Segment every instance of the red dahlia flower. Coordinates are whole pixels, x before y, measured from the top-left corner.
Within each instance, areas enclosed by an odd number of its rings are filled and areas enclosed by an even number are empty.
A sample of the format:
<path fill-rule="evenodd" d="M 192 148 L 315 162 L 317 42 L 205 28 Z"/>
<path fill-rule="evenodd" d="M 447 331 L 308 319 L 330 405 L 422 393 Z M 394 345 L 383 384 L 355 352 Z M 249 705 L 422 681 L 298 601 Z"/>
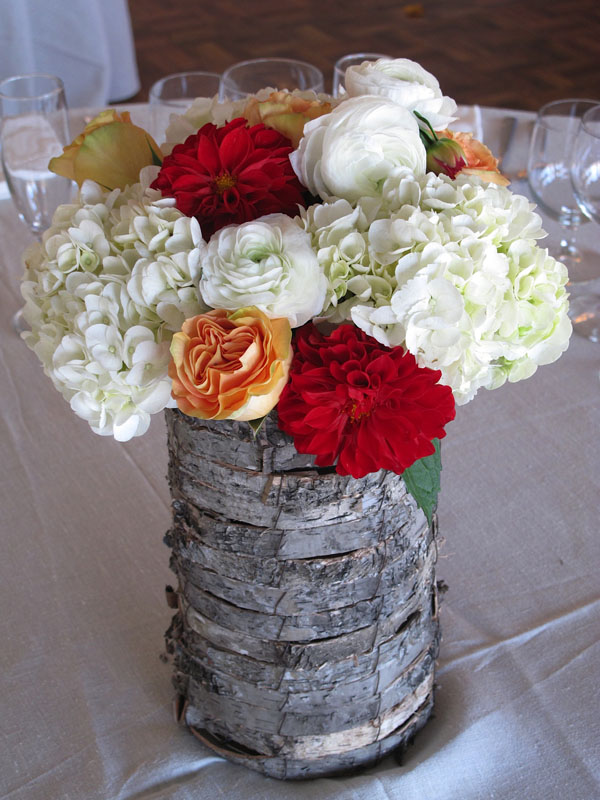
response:
<path fill-rule="evenodd" d="M 415 461 L 434 452 L 432 439 L 445 436 L 444 425 L 455 417 L 454 399 L 450 388 L 438 383 L 441 372 L 418 366 L 413 356 L 399 347 L 388 349 L 351 324 L 341 325 L 330 336 L 324 336 L 310 323 L 298 330 L 294 339 L 294 353 L 289 382 L 283 391 L 277 406 L 280 428 L 292 436 L 298 452 L 316 455 L 317 466 L 336 465 L 336 472 L 358 478 L 383 468 L 400 474 Z"/>
<path fill-rule="evenodd" d="M 238 118 L 219 128 L 209 122 L 182 144 L 175 146 L 171 154 L 165 157 L 160 172 L 151 187 L 161 191 L 162 195 L 176 198 L 176 207 L 187 216 L 195 216 L 200 223 L 204 237 L 208 239 L 215 231 L 229 224 L 239 224 L 270 213 L 283 213 L 296 216 L 299 204 L 304 205 L 303 189 L 292 168 L 289 157 L 293 149 L 289 139 L 260 123 L 248 128 L 246 119 Z"/>

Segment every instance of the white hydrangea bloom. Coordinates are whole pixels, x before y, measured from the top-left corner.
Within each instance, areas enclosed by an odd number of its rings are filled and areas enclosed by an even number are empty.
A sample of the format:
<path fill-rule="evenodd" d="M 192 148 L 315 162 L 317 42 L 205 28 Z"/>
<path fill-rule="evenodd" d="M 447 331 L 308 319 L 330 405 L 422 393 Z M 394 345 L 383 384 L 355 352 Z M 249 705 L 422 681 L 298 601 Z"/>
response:
<path fill-rule="evenodd" d="M 90 181 L 83 183 L 78 203 L 59 207 L 42 243 L 32 246 L 25 255 L 26 273 L 22 288 L 25 301 L 24 315 L 32 330 L 22 336 L 41 361 L 46 373 L 79 416 L 87 420 L 94 431 L 123 441 L 147 431 L 151 414 L 161 410 L 170 402 L 171 382 L 167 375 L 170 339 L 185 318 L 205 310 L 195 287 L 205 246 L 197 221 L 186 217 L 174 207 L 174 201 L 149 188 L 157 168 L 143 169 L 140 184 L 107 193 Z"/>
<path fill-rule="evenodd" d="M 567 316 L 566 269 L 535 244 L 544 234 L 540 218 L 526 198 L 511 193 L 508 189 L 467 176 L 456 179 L 430 174 L 418 177 L 400 167 L 387 177 L 379 202 L 369 197 L 368 204 L 337 200 L 302 211 L 302 219 L 328 281 L 327 302 L 323 317 L 336 322 L 347 318 L 386 346 L 405 346 L 421 365 L 442 370 L 442 382 L 451 386 L 458 404 L 470 401 L 480 387 L 491 388 L 530 376 L 538 365 L 553 361 L 566 349 L 572 326 Z"/>
<path fill-rule="evenodd" d="M 209 242 L 202 264 L 202 275 L 199 288 L 202 298 L 210 307 L 234 310 L 249 306 L 255 306 L 272 318 L 287 317 L 292 328 L 303 325 L 321 311 L 324 305 L 327 282 L 311 244 L 310 237 L 295 220 L 283 214 L 270 214 L 242 224 L 227 226 L 214 233 Z"/>
<path fill-rule="evenodd" d="M 348 201 L 340 199 L 329 204 L 317 204 L 301 210 L 301 219 L 305 230 L 311 234 L 311 243 L 327 281 L 328 286 L 325 301 L 325 308 L 331 307 L 335 309 L 340 301 L 350 292 L 358 299 L 368 300 L 379 279 L 373 272 L 375 266 L 371 258 L 367 233 L 378 206 L 367 199 L 353 207 Z M 328 317 L 336 319 L 340 317 L 341 310 Z M 381 287 L 386 291 L 387 283 Z M 345 306 L 344 313 L 349 312 Z"/>

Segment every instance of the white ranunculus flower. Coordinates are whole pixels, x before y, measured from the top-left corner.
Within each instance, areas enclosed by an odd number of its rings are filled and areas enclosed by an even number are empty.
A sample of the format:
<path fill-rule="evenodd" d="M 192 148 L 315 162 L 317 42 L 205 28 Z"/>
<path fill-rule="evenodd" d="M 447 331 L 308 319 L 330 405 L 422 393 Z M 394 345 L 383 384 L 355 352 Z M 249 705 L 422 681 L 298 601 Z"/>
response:
<path fill-rule="evenodd" d="M 212 235 L 202 262 L 202 275 L 199 287 L 204 302 L 213 307 L 234 310 L 254 305 L 271 318 L 286 317 L 292 327 L 301 326 L 319 313 L 324 305 L 327 282 L 311 244 L 311 238 L 296 221 L 283 214 L 271 214 L 243 224 L 223 228 Z"/>
<path fill-rule="evenodd" d="M 307 123 L 298 149 L 291 154 L 290 161 L 302 184 L 314 194 L 324 199 L 341 198 L 353 203 L 368 197 L 381 197 L 383 182 L 395 167 L 407 167 L 416 175 L 424 175 L 426 166 L 426 152 L 420 138 L 418 123 L 413 114 L 389 99 L 368 96 L 351 98 L 342 102 L 333 111 Z"/>
<path fill-rule="evenodd" d="M 375 61 L 366 61 L 359 65 L 352 66 L 347 69 L 345 77 L 346 91 L 350 97 L 373 95 L 389 98 L 410 111 L 417 111 L 428 120 L 435 130 L 443 130 L 456 118 L 456 102 L 450 98 L 443 96 L 437 79 L 417 63 L 409 59 L 398 59 L 379 59 Z"/>

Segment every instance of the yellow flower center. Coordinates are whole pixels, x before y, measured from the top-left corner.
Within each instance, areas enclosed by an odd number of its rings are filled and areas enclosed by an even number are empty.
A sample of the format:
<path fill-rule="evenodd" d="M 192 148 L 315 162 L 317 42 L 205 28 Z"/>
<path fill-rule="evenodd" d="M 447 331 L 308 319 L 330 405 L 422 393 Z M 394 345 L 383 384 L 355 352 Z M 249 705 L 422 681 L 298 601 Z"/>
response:
<path fill-rule="evenodd" d="M 370 416 L 372 412 L 372 407 L 369 407 L 370 403 L 365 399 L 360 405 L 357 401 L 348 401 L 343 409 L 349 417 L 352 424 L 359 422 L 364 417 Z"/>
<path fill-rule="evenodd" d="M 227 173 L 223 173 L 215 178 L 215 186 L 218 193 L 222 194 L 229 189 L 236 185 L 237 181 L 237 178 Z"/>

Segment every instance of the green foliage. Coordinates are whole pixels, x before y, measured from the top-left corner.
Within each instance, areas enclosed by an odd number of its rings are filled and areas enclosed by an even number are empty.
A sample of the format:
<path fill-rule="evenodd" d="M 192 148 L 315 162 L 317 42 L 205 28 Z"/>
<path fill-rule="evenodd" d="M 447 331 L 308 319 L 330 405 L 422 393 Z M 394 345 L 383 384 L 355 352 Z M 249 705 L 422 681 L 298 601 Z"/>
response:
<path fill-rule="evenodd" d="M 153 165 L 157 166 L 161 166 L 162 164 L 162 160 L 161 156 L 157 153 L 149 142 L 148 143 L 152 156 L 152 161 Z"/>
<path fill-rule="evenodd" d="M 250 420 L 248 423 L 252 429 L 254 438 L 256 438 L 257 435 L 268 415 L 268 414 L 260 418 L 254 420 Z"/>
<path fill-rule="evenodd" d="M 431 524 L 433 512 L 436 506 L 438 494 L 440 490 L 441 459 L 440 448 L 440 441 L 436 437 L 433 441 L 436 452 L 413 463 L 402 475 L 407 488 L 416 501 L 418 506 L 423 510 L 430 525 Z"/>

